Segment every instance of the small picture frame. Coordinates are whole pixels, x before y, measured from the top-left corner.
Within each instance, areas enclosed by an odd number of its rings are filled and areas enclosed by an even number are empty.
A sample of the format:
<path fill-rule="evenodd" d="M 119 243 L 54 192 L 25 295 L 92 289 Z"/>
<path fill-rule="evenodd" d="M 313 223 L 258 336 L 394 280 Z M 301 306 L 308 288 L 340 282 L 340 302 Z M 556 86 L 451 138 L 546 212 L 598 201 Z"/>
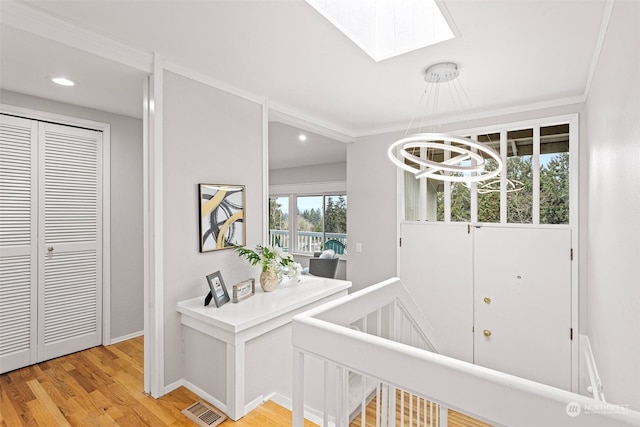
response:
<path fill-rule="evenodd" d="M 254 295 L 255 293 L 255 279 L 252 278 L 239 283 L 234 285 L 232 289 L 232 302 L 237 303 Z"/>
<path fill-rule="evenodd" d="M 216 307 L 220 307 L 231 300 L 230 299 L 228 292 L 221 275 L 220 271 L 215 272 L 206 276 L 210 289 L 210 294 L 216 306 Z M 207 301 L 209 298 L 207 295 Z M 205 306 L 207 303 L 205 300 Z"/>

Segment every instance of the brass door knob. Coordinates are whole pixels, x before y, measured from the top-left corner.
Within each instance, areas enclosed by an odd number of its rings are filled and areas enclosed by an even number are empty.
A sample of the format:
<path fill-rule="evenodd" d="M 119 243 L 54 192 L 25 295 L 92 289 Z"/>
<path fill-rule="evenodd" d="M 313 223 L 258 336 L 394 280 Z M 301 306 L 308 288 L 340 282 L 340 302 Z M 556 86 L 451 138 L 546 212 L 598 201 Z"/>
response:
<path fill-rule="evenodd" d="M 490 297 L 486 297 L 485 296 L 484 301 L 486 304 L 490 304 L 492 301 Z"/>
<path fill-rule="evenodd" d="M 483 329 L 485 330 L 483 332 L 484 336 L 489 337 L 491 336 L 491 331 L 487 329 Z"/>

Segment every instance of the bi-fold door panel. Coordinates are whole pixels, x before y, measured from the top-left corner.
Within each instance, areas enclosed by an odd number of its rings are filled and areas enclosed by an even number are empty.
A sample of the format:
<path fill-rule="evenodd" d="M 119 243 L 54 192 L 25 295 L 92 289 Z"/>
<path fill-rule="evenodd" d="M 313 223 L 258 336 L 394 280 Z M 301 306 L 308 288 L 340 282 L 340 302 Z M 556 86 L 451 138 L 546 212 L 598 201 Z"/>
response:
<path fill-rule="evenodd" d="M 101 342 L 102 295 L 101 271 L 102 247 L 101 234 L 102 226 L 101 203 L 101 132 L 46 123 L 39 123 L 40 183 L 39 248 L 40 254 L 39 277 L 38 359 L 45 360 L 97 345 Z"/>
<path fill-rule="evenodd" d="M 102 186 L 101 132 L 35 121 L 1 114 L 0 119 L 0 373 L 100 344 L 102 315 Z"/>
<path fill-rule="evenodd" d="M 35 231 L 37 216 L 37 176 L 33 171 L 37 153 L 37 123 L 30 120 L 0 114 L 0 373 L 15 369 L 36 362 L 36 325 L 37 313 L 36 294 L 37 260 L 37 241 Z"/>

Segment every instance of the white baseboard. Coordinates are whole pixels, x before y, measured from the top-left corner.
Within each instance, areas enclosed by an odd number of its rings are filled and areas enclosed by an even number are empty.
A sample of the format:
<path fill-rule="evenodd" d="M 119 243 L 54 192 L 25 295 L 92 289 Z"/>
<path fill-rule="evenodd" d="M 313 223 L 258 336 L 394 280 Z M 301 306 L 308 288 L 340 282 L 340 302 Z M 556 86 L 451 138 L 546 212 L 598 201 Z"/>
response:
<path fill-rule="evenodd" d="M 110 345 L 111 345 L 124 341 L 134 338 L 144 335 L 144 331 L 139 331 L 137 332 L 116 338 L 112 338 L 110 341 Z"/>
<path fill-rule="evenodd" d="M 203 399 L 207 401 L 226 414 L 226 405 L 199 387 L 184 379 L 181 379 L 164 387 L 164 394 L 168 394 L 181 386 L 183 386 Z M 245 405 L 245 413 L 248 413 L 259 406 L 266 401 L 270 400 L 291 411 L 292 409 L 292 399 L 276 393 L 264 397 L 262 395 Z M 304 418 L 316 424 L 323 425 L 323 413 L 317 410 L 305 406 L 304 414 Z M 332 416 L 329 421 L 329 427 L 335 427 L 335 421 Z"/>
<path fill-rule="evenodd" d="M 324 414 L 320 411 L 309 407 L 305 405 L 304 410 L 304 418 L 318 425 L 323 425 L 323 420 Z M 292 411 L 292 399 L 277 393 L 274 393 L 270 395 L 264 400 L 271 400 L 281 406 L 291 411 Z M 335 427 L 335 419 L 331 416 L 328 421 L 328 427 Z"/>

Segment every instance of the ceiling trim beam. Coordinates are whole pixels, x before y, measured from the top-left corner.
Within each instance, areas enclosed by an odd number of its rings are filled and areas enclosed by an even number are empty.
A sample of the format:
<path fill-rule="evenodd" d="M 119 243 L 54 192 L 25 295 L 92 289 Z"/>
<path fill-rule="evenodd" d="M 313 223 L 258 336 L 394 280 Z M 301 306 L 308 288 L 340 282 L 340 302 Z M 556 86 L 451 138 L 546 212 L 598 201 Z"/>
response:
<path fill-rule="evenodd" d="M 447 124 L 468 122 L 476 120 L 498 117 L 513 114 L 523 113 L 532 111 L 585 103 L 586 99 L 586 95 L 577 95 L 579 96 L 567 97 L 546 101 L 526 104 L 500 109 L 495 109 L 478 112 L 474 112 L 424 120 L 422 124 L 423 128 Z M 401 131 L 407 131 L 407 122 L 382 128 L 378 128 L 367 130 L 363 130 L 357 134 L 357 137 L 371 136 L 386 133 Z"/>
<path fill-rule="evenodd" d="M 270 101 L 268 102 L 269 112 L 269 121 L 279 122 L 327 137 L 344 143 L 353 142 L 357 135 L 352 132 L 321 120 L 317 118 L 306 115 L 295 110 Z"/>
<path fill-rule="evenodd" d="M 164 70 L 173 72 L 182 76 L 214 88 L 237 96 L 257 104 L 263 105 L 265 101 L 264 98 L 249 91 L 237 87 L 198 72 L 192 69 L 168 60 L 166 60 L 164 64 Z"/>
<path fill-rule="evenodd" d="M 606 4 L 600 28 L 588 74 L 584 92 L 585 102 L 588 98 L 591 86 L 599 61 L 607 30 L 610 20 L 615 0 L 608 0 Z"/>
<path fill-rule="evenodd" d="M 131 67 L 149 73 L 153 71 L 153 55 L 136 49 L 70 23 L 17 1 L 13 0 L 2 0 L 0 22 L 4 24 L 69 46 Z"/>

